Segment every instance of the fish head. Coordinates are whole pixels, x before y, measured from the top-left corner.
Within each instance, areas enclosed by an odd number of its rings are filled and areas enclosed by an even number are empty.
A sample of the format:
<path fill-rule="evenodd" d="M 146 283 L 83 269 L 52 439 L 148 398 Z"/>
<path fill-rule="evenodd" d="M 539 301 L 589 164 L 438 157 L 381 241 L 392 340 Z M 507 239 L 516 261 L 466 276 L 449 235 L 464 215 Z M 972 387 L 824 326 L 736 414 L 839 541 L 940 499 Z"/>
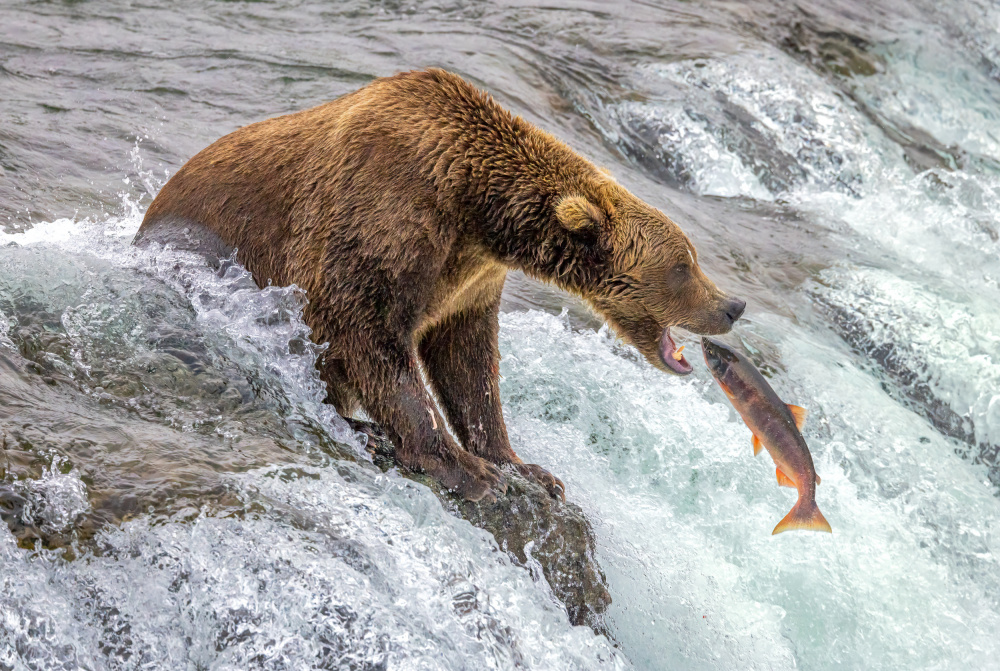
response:
<path fill-rule="evenodd" d="M 724 380 L 732 367 L 740 361 L 735 351 L 718 341 L 704 336 L 701 341 L 704 358 L 709 369 L 714 378 L 720 381 Z"/>

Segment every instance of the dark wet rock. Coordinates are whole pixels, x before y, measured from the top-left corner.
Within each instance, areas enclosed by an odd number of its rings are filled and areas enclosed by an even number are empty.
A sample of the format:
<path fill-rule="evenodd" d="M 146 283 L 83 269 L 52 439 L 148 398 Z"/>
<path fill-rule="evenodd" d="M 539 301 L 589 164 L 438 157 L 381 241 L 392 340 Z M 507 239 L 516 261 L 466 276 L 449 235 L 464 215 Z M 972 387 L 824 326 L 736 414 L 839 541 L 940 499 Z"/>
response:
<path fill-rule="evenodd" d="M 938 167 L 951 171 L 965 167 L 968 160 L 965 152 L 955 145 L 945 145 L 937 140 L 927 132 L 917 127 L 887 118 L 883 115 L 875 113 L 866 105 L 863 109 L 891 140 L 898 144 L 903 150 L 905 160 L 916 173 Z"/>
<path fill-rule="evenodd" d="M 515 473 L 508 473 L 508 491 L 494 503 L 456 501 L 452 495 L 438 493 L 456 502 L 460 515 L 474 525 L 490 532 L 504 550 L 511 554 L 519 564 L 540 569 L 556 597 L 566 606 L 572 624 L 586 624 L 598 631 L 603 631 L 602 615 L 611 602 L 604 575 L 596 561 L 593 532 L 582 510 L 574 504 L 552 498 L 544 487 Z"/>
<path fill-rule="evenodd" d="M 865 38 L 835 29 L 826 29 L 801 21 L 788 27 L 788 33 L 781 41 L 782 48 L 791 53 L 807 60 L 816 69 L 833 73 L 843 77 L 872 76 L 884 70 L 884 64 L 880 57 L 871 53 L 873 45 Z"/>
<path fill-rule="evenodd" d="M 368 448 L 376 465 L 385 471 L 395 466 L 403 476 L 426 485 L 440 498 L 446 507 L 474 525 L 491 533 L 499 545 L 517 563 L 528 568 L 537 579 L 536 571 L 540 569 L 553 593 L 566 608 L 571 622 L 575 625 L 588 625 L 598 633 L 607 634 L 603 621 L 603 614 L 611 602 L 605 576 L 596 560 L 594 533 L 583 511 L 575 504 L 552 498 L 542 486 L 521 476 L 511 469 L 506 472 L 508 491 L 494 502 L 468 502 L 446 491 L 433 478 L 398 467 L 394 460 L 395 448 L 380 427 L 368 422 L 349 420 L 353 427 L 369 436 Z"/>

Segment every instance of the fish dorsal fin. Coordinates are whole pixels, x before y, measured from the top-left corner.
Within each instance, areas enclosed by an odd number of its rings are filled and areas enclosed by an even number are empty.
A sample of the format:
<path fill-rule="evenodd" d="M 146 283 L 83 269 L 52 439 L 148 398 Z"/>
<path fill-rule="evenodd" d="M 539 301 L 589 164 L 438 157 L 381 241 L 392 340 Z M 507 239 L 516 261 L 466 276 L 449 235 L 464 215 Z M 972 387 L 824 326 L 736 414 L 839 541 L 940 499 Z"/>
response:
<path fill-rule="evenodd" d="M 777 481 L 780 486 L 796 488 L 796 484 L 786 475 L 779 469 L 776 469 L 776 473 Z"/>
<path fill-rule="evenodd" d="M 754 456 L 757 456 L 760 452 L 762 448 L 762 444 L 755 433 L 752 438 L 752 442 L 754 451 Z"/>
<path fill-rule="evenodd" d="M 787 404 L 787 406 L 793 417 L 797 428 L 801 431 L 804 425 L 808 412 L 807 410 L 799 406 Z"/>

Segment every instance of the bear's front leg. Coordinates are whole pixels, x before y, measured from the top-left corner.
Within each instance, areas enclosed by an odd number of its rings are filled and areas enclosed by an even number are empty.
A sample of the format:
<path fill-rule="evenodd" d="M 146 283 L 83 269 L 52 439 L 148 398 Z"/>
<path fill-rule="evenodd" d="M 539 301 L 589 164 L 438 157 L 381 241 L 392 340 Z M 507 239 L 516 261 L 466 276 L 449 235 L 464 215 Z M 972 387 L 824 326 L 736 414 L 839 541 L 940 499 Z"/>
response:
<path fill-rule="evenodd" d="M 448 489 L 468 500 L 493 499 L 506 491 L 506 480 L 497 466 L 462 449 L 451 437 L 420 377 L 415 358 L 410 352 L 380 351 L 370 357 L 358 359 L 352 369 L 363 406 L 370 416 L 385 428 L 395 446 L 397 461 L 408 468 L 428 473 Z"/>
<path fill-rule="evenodd" d="M 467 450 L 496 464 L 512 464 L 523 476 L 536 480 L 545 487 L 552 496 L 565 499 L 565 487 L 560 480 L 538 465 L 524 463 L 511 447 L 503 418 L 498 382 L 499 372 L 498 325 L 499 293 L 498 289 L 495 297 L 478 309 L 459 312 L 430 330 L 420 343 L 420 354 L 432 386 L 444 410 L 452 429 Z"/>

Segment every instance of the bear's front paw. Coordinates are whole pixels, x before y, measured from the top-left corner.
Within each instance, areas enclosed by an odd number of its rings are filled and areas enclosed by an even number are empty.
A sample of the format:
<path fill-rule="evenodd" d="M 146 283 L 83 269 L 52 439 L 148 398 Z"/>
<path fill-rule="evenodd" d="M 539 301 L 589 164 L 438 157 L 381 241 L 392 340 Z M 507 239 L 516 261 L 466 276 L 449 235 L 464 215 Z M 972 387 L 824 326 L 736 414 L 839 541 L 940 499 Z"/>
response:
<path fill-rule="evenodd" d="M 464 451 L 458 451 L 449 458 L 443 458 L 439 456 L 429 456 L 422 459 L 419 468 L 436 479 L 448 490 L 471 502 L 484 501 L 495 502 L 498 496 L 503 495 L 507 489 L 507 481 L 500 468 L 491 463 Z"/>
<path fill-rule="evenodd" d="M 535 464 L 515 463 L 514 466 L 523 477 L 534 480 L 543 486 L 553 498 L 559 498 L 565 502 L 565 487 L 562 481 L 540 466 Z"/>

